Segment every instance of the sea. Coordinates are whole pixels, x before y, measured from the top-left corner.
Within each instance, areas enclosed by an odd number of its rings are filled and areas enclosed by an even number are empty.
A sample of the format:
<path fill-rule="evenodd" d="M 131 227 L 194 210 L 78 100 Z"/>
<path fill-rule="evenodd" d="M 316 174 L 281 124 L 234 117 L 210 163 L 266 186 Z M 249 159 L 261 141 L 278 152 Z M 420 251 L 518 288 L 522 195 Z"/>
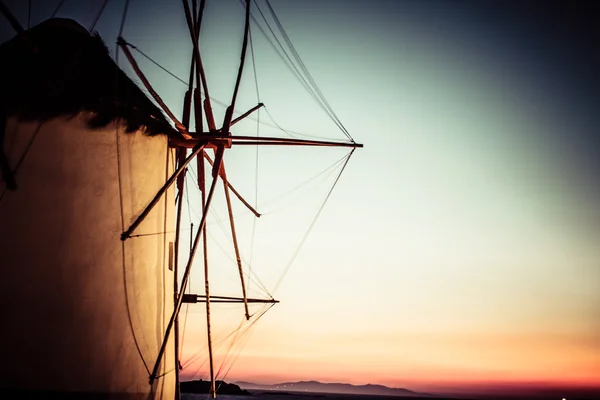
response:
<path fill-rule="evenodd" d="M 249 390 L 251 396 L 217 394 L 217 400 L 423 400 L 427 399 L 444 400 L 473 400 L 473 397 L 446 397 L 437 395 L 417 396 L 392 396 L 359 394 L 333 393 L 293 392 L 254 390 Z M 208 394 L 201 394 L 181 393 L 181 400 L 208 400 Z M 513 397 L 509 400 L 520 400 Z"/>
<path fill-rule="evenodd" d="M 217 400 L 423 400 L 427 399 L 444 400 L 540 400 L 598 400 L 598 397 L 580 396 L 565 399 L 557 395 L 527 397 L 494 395 L 482 396 L 470 396 L 458 397 L 433 394 L 418 396 L 398 396 L 376 395 L 326 393 L 298 392 L 267 391 L 249 390 L 251 396 L 235 395 L 217 395 Z M 181 400 L 208 400 L 208 394 L 196 394 L 182 393 Z"/>
<path fill-rule="evenodd" d="M 445 400 L 472 400 L 466 398 L 444 397 L 435 395 L 423 396 L 398 396 L 376 395 L 352 394 L 325 393 L 301 392 L 265 391 L 249 390 L 251 396 L 243 395 L 225 395 L 217 394 L 217 400 L 422 400 L 426 399 Z M 198 394 L 182 393 L 181 400 L 208 400 L 208 394 Z"/>

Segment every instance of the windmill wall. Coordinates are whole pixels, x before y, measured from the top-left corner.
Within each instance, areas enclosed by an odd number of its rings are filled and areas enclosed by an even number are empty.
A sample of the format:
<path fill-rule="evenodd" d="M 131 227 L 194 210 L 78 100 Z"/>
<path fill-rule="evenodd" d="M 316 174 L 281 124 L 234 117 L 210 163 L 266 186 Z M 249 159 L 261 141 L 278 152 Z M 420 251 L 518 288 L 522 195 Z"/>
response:
<path fill-rule="evenodd" d="M 173 306 L 173 273 L 171 269 L 175 192 L 171 188 L 133 234 L 143 235 L 121 242 L 120 235 L 151 200 L 173 170 L 175 154 L 168 148 L 166 135 L 147 136 L 140 131 L 128 133 L 117 123 L 113 122 L 102 128 L 90 129 L 86 123 L 90 115 L 81 113 L 72 118 L 58 117 L 45 122 L 17 122 L 13 117 L 6 120 L 4 148 L 18 187 L 15 191 L 7 190 L 4 181 L 0 185 L 0 246 L 2 325 L 0 332 L 0 390 L 73 393 L 75 398 L 99 395 L 105 398 L 173 399 L 175 386 L 173 340 L 169 342 L 159 375 L 165 374 L 150 387 L 148 370 L 154 365 Z"/>

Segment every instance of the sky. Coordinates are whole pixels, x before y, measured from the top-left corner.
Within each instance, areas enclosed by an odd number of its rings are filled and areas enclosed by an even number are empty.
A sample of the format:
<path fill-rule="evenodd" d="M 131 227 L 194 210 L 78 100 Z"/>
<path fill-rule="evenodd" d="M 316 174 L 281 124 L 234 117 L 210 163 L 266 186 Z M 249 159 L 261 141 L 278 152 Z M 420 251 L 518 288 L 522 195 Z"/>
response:
<path fill-rule="evenodd" d="M 348 149 L 298 148 L 233 148 L 225 154 L 229 180 L 264 215 L 256 221 L 239 203 L 234 208 L 242 253 L 252 296 L 265 296 L 259 285 L 282 302 L 269 310 L 229 351 L 227 340 L 216 350 L 219 363 L 227 352 L 227 381 L 243 380 L 264 383 L 314 379 L 328 382 L 377 383 L 416 390 L 446 392 L 504 390 L 543 387 L 600 389 L 600 201 L 599 85 L 596 71 L 600 60 L 592 11 L 581 5 L 553 6 L 539 2 L 411 1 L 274 0 L 270 1 L 293 44 L 335 112 L 355 140 L 366 145 L 354 153 L 320 214 L 319 210 L 336 177 Z M 241 113 L 262 100 L 267 110 L 233 127 L 233 134 L 287 135 L 271 125 L 323 138 L 346 139 L 304 90 L 253 23 L 251 27 L 256 77 L 249 56 L 236 110 Z M 191 47 L 180 2 L 132 1 L 122 36 L 177 76 L 187 80 Z M 243 30 L 243 7 L 236 1 L 208 1 L 202 28 L 201 49 L 212 97 L 228 104 L 235 80 Z M 240 295 L 222 193 L 217 193 L 209 221 L 212 294 Z M 207 378 L 204 312 L 199 304 L 185 309 L 183 376 Z M 179 115 L 186 86 L 134 52 L 139 64 L 168 105 Z M 124 1 L 109 1 L 95 27 L 113 52 Z M 56 16 L 75 18 L 89 29 L 103 1 L 66 1 Z M 214 335 L 217 340 L 238 326 L 244 314 L 240 306 L 214 306 Z M 184 221 L 197 223 L 201 209 L 192 171 Z M 32 1 L 31 25 L 50 16 L 59 1 Z M 22 23 L 27 26 L 27 2 L 5 1 Z M 191 278 L 191 292 L 203 293 L 202 264 L 197 264 Z M 6 41 L 13 34 L 3 22 L 0 39 Z M 121 54 L 120 65 L 134 77 Z M 213 104 L 219 120 L 224 107 Z M 258 1 L 261 11 L 269 13 L 264 1 Z M 255 7 L 252 15 L 262 21 Z"/>

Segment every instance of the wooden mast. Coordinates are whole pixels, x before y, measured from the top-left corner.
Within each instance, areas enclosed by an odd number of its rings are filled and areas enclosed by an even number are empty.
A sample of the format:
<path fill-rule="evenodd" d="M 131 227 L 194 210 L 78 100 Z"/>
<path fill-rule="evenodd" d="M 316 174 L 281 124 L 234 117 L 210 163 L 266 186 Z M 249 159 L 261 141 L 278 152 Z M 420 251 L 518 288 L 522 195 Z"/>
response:
<path fill-rule="evenodd" d="M 174 264 L 173 268 L 174 280 L 174 302 L 177 301 L 178 293 L 178 273 L 179 249 L 181 234 L 181 220 L 183 200 L 183 192 L 185 181 L 185 173 L 182 173 L 177 180 L 178 199 L 177 208 L 177 212 L 175 232 L 174 251 Z M 174 345 L 175 381 L 176 385 L 175 390 L 175 399 L 180 399 L 180 384 L 179 373 L 180 369 L 179 354 L 179 322 L 178 317 L 175 320 Z M 186 151 L 183 149 L 177 149 L 177 161 L 180 165 L 185 159 Z"/>

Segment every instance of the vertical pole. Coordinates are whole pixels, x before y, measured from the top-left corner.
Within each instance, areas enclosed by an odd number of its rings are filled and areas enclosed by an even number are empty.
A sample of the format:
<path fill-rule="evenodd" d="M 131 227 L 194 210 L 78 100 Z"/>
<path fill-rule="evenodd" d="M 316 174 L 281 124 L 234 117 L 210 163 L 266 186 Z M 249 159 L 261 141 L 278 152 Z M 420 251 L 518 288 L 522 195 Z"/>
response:
<path fill-rule="evenodd" d="M 175 234 L 174 296 L 174 304 L 178 301 L 178 266 L 180 245 L 181 233 L 181 220 L 186 170 L 185 169 L 177 179 L 177 187 L 179 195 L 177 207 L 177 216 Z M 174 359 L 175 365 L 175 400 L 181 400 L 180 383 L 180 345 L 179 316 L 177 313 L 174 324 L 174 351 L 175 355 Z M 191 108 L 194 64 L 193 60 L 191 61 L 189 86 L 184 96 L 184 100 L 182 122 L 187 131 L 189 127 Z M 185 160 L 187 153 L 187 149 L 183 148 L 178 148 L 176 152 L 178 165 L 181 165 Z"/>
<path fill-rule="evenodd" d="M 202 234 L 203 238 L 204 266 L 205 288 L 205 297 L 207 336 L 207 341 L 209 357 L 210 383 L 209 396 L 212 398 L 216 398 L 214 367 L 212 341 L 210 306 L 210 294 L 209 273 L 207 237 L 207 229 L 205 224 Z M 198 157 L 198 182 L 202 196 L 202 206 L 204 210 L 206 204 L 205 183 L 205 170 L 204 157 Z"/>
<path fill-rule="evenodd" d="M 177 186 L 179 197 L 178 197 L 176 225 L 175 232 L 175 242 L 174 265 L 173 269 L 174 277 L 174 305 L 177 301 L 178 297 L 178 267 L 179 257 L 181 220 L 183 199 L 184 194 L 183 190 L 185 182 L 185 170 L 177 178 Z M 179 341 L 179 321 L 177 316 L 174 323 L 174 346 L 175 380 L 175 399 L 180 400 L 180 379 L 179 374 L 180 370 L 179 353 L 180 346 Z M 179 148 L 177 151 L 177 162 L 179 166 L 185 161 L 187 149 Z"/>

